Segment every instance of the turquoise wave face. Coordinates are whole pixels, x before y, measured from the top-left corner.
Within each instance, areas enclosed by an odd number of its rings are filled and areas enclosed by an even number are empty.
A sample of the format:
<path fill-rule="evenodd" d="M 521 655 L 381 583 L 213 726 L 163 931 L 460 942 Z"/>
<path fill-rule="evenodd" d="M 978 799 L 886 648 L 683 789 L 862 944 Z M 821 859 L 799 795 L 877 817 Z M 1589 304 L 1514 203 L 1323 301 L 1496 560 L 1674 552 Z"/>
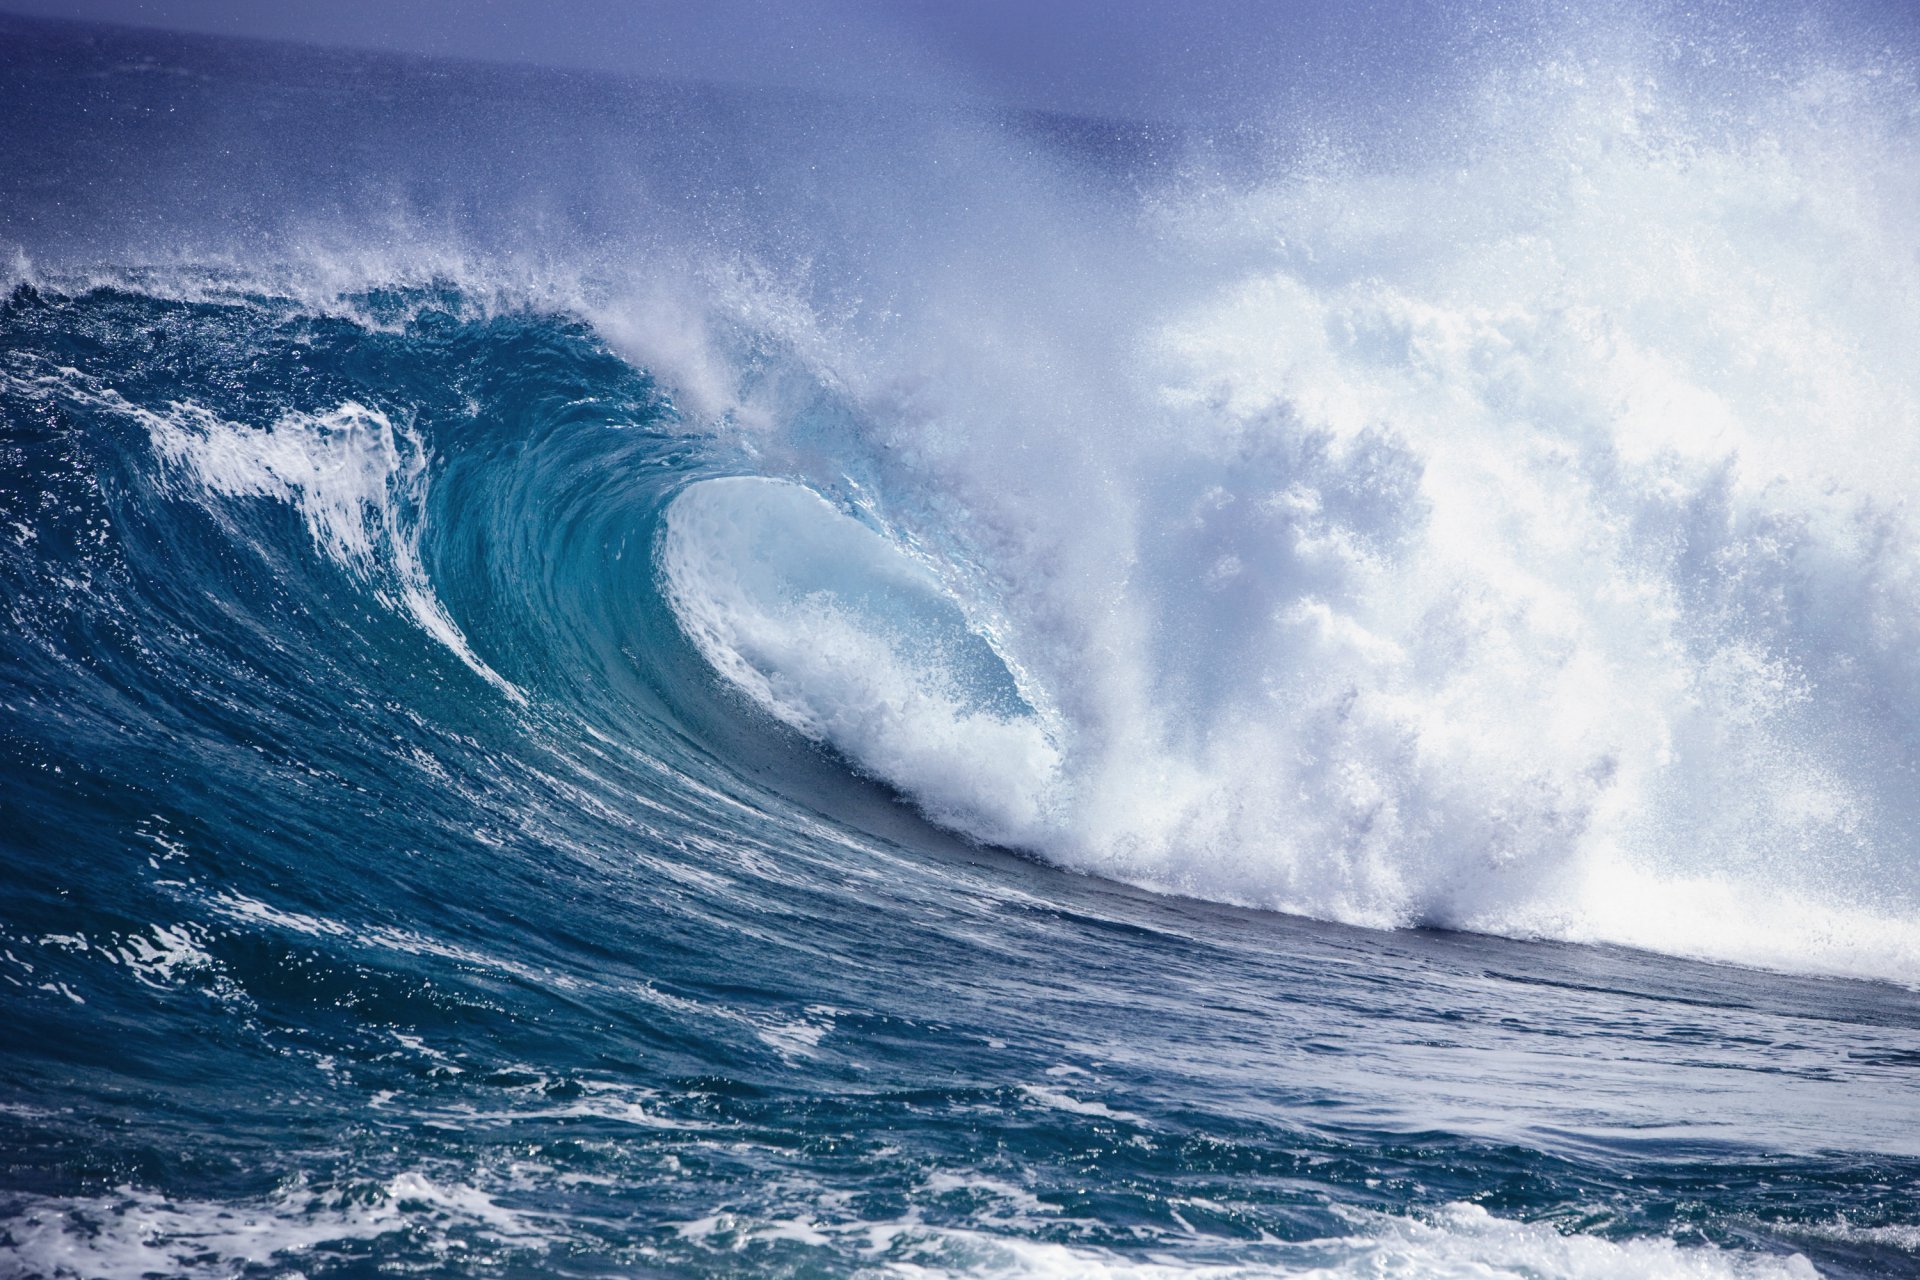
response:
<path fill-rule="evenodd" d="M 963 711 L 1031 716 L 927 571 L 874 530 L 799 489 L 715 478 L 736 462 L 581 323 L 532 311 L 486 316 L 455 292 L 344 299 L 332 316 L 266 297 L 191 302 L 109 289 L 73 295 L 18 290 L 0 322 L 6 419 L 5 928 L 5 1260 L 24 1272 L 351 1275 L 398 1264 L 445 1274 L 1132 1270 L 1735 1275 L 1876 1274 L 1910 1257 L 1912 995 L 1900 988 L 1750 973 L 1607 949 L 1356 929 L 1149 895 L 952 839 L 874 780 L 856 741 L 794 727 L 708 658 L 684 597 L 729 605 L 734 651 L 781 669 L 741 637 L 821 598 L 911 659 L 988 672 Z M 775 543 L 749 583 L 699 578 L 740 562 L 692 513 Z"/>

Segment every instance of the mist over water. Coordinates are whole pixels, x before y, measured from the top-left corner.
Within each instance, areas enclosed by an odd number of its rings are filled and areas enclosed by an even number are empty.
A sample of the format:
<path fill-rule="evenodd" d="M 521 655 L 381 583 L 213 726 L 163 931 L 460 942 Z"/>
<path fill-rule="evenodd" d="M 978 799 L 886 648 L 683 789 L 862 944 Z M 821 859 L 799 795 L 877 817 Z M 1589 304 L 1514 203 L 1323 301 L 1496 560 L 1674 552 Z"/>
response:
<path fill-rule="evenodd" d="M 827 6 L 770 19 L 721 80 L 444 61 L 0 17 L 0 200 L 0 558 L 8 619 L 0 697 L 0 976 L 21 1036 L 0 1060 L 0 1275 L 529 1274 L 1872 1276 L 1915 1267 L 1914 992 L 1920 985 L 1920 527 L 1920 92 L 1911 18 L 1861 7 L 1795 15 L 1627 5 L 1245 17 L 1195 29 L 1194 49 L 1245 45 L 1206 86 L 969 62 L 963 21 Z M 1145 58 L 1146 8 L 1116 13 L 1101 56 Z"/>

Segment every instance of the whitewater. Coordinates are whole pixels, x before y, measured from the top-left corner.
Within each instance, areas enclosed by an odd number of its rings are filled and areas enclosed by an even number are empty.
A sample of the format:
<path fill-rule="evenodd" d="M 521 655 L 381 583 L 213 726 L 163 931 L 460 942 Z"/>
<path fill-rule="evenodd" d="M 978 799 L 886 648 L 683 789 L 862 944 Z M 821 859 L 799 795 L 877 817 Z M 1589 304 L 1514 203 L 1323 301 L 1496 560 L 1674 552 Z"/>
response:
<path fill-rule="evenodd" d="M 726 87 L 0 17 L 0 253 L 0 1010 L 0 1276 L 439 1275 L 1884 1276 L 1920 1273 L 1920 519 L 1920 90 L 1911 23 L 1850 9 L 1788 17 L 1627 6 L 1501 8 L 1360 86 L 1298 68 L 1220 118 L 1152 122 L 1078 116 L 1006 102 L 918 49 L 843 54 L 827 87 Z"/>

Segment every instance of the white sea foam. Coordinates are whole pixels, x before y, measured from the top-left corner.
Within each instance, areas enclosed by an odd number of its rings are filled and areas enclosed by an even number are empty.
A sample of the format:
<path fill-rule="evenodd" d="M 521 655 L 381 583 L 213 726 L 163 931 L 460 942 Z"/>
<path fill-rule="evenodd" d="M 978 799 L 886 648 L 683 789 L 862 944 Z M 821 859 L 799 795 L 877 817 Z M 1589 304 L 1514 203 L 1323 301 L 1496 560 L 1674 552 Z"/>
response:
<path fill-rule="evenodd" d="M 667 588 L 683 627 L 712 665 L 781 720 L 815 740 L 829 740 L 860 763 L 914 794 L 932 815 L 991 838 L 1021 840 L 1039 828 L 1055 779 L 1059 755 L 1040 719 L 1025 708 L 1011 711 L 985 706 L 977 677 L 1012 680 L 928 571 L 878 534 L 798 485 L 744 477 L 704 481 L 685 489 L 669 508 L 660 556 Z"/>
<path fill-rule="evenodd" d="M 140 411 L 157 454 L 190 472 L 209 494 L 225 497 L 266 497 L 289 503 L 300 512 L 316 544 L 332 561 L 372 584 L 379 599 L 404 614 L 469 667 L 515 701 L 524 702 L 524 694 L 479 658 L 436 596 L 421 559 L 419 509 L 425 503 L 427 455 L 419 439 L 380 411 L 348 400 L 325 414 L 287 413 L 264 429 L 230 422 L 195 404 L 173 404 L 166 412 Z"/>
<path fill-rule="evenodd" d="M 890 1223 L 830 1223 L 802 1217 L 759 1220 L 736 1214 L 720 1214 L 683 1225 L 682 1236 L 737 1252 L 787 1240 L 855 1253 L 874 1274 L 908 1277 L 952 1276 L 1164 1280 L 1232 1280 L 1279 1276 L 1308 1280 L 1400 1276 L 1437 1280 L 1814 1280 L 1818 1273 L 1805 1257 L 1679 1245 L 1662 1237 L 1614 1241 L 1496 1217 L 1475 1205 L 1457 1202 L 1420 1217 L 1355 1212 L 1352 1234 L 1295 1242 L 1269 1240 L 1227 1248 L 1224 1242 L 1186 1241 L 1198 1258 L 1169 1247 L 1140 1254 L 978 1230 L 930 1227 L 912 1218 Z"/>
<path fill-rule="evenodd" d="M 478 1189 L 408 1171 L 378 1185 L 350 1191 L 327 1191 L 296 1183 L 261 1201 L 226 1202 L 168 1197 L 130 1188 L 95 1198 L 31 1199 L 11 1215 L 0 1250 L 0 1268 L 14 1274 L 41 1277 L 137 1278 L 157 1275 L 207 1278 L 239 1276 L 253 1268 L 286 1265 L 303 1256 L 331 1253 L 327 1246 L 407 1231 L 443 1238 L 455 1230 L 515 1244 L 536 1245 L 557 1238 L 547 1220 L 506 1208 Z"/>
<path fill-rule="evenodd" d="M 1345 1277 L 1417 1276 L 1434 1280 L 1813 1280 L 1819 1274 L 1804 1257 L 1686 1246 L 1659 1237 L 1614 1241 L 1496 1217 L 1475 1205 L 1455 1203 L 1418 1217 L 1356 1212 L 1350 1234 L 1295 1242 L 1170 1241 L 1144 1255 L 992 1231 L 927 1226 L 916 1213 L 895 1221 L 869 1222 L 795 1214 L 762 1217 L 725 1211 L 678 1225 L 677 1236 L 688 1245 L 738 1254 L 779 1245 L 817 1250 L 830 1271 L 857 1267 L 862 1274 L 902 1276 L 1211 1278 L 1282 1276 L 1327 1280 Z M 109 1280 L 156 1275 L 227 1278 L 259 1267 L 292 1268 L 337 1254 L 337 1245 L 405 1232 L 410 1240 L 441 1252 L 465 1236 L 538 1255 L 579 1238 L 580 1228 L 562 1214 L 521 1212 L 474 1186 L 408 1173 L 348 1194 L 294 1185 L 263 1201 L 230 1203 L 176 1199 L 127 1189 L 99 1198 L 32 1200 L 11 1219 L 0 1262 L 40 1277 L 85 1276 Z M 935 1196 L 974 1191 L 1003 1200 L 1014 1224 L 1053 1225 L 1058 1217 L 1018 1188 L 942 1175 L 927 1190 Z"/>
<path fill-rule="evenodd" d="M 1920 531 L 1907 497 L 1920 483 L 1920 160 L 1911 69 L 1881 54 L 1850 62 L 1714 52 L 1626 39 L 1535 51 L 1489 73 L 1426 146 L 1298 161 L 1279 178 L 1192 181 L 1160 192 L 1132 232 L 995 237 L 960 270 L 936 270 L 878 327 L 821 317 L 765 281 L 759 306 L 738 308 L 851 403 L 857 424 L 823 465 L 818 427 L 755 429 L 765 464 L 832 490 L 847 467 L 879 477 L 886 524 L 972 616 L 993 616 L 995 643 L 1047 719 L 993 719 L 964 710 L 945 671 L 913 663 L 876 617 L 781 587 L 808 557 L 885 572 L 879 536 L 786 489 L 696 486 L 672 510 L 664 566 L 682 623 L 718 669 L 777 715 L 915 795 L 937 819 L 1078 868 L 1178 892 L 1385 927 L 1412 923 L 1616 942 L 1745 963 L 1920 981 L 1920 789 Z M 782 422 L 776 395 L 751 420 Z"/>

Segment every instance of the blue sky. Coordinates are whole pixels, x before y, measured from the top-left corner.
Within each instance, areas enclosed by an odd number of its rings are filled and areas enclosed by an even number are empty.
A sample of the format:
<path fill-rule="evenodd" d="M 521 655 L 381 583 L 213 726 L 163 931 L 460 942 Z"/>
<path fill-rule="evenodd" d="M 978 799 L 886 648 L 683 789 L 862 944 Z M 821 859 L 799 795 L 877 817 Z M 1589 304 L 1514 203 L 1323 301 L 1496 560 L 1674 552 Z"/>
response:
<path fill-rule="evenodd" d="M 1120 117 L 1214 118 L 1283 82 L 1339 80 L 1348 84 L 1419 61 L 1464 24 L 1460 11 L 1421 0 L 1369 0 L 1351 5 L 1312 0 L 1122 0 L 787 0 L 705 0 L 677 3 L 643 0 L 284 0 L 0 0 L 0 10 L 194 31 L 710 81 L 989 97 L 1023 106 Z M 1470 25 L 1487 25 L 1486 6 Z"/>
<path fill-rule="evenodd" d="M 604 71 L 637 76 L 970 99 L 1113 118 L 1215 122 L 1243 120 L 1250 105 L 1285 109 L 1286 102 L 1368 104 L 1375 110 L 1418 109 L 1424 83 L 1458 59 L 1483 57 L 1492 45 L 1529 39 L 1540 28 L 1607 26 L 1624 14 L 1657 14 L 1664 32 L 1721 31 L 1802 44 L 1808 19 L 1913 52 L 1920 44 L 1920 3 L 1912 0 L 1289 0 L 273 0 L 0 0 L 0 11 L 320 44 Z"/>

